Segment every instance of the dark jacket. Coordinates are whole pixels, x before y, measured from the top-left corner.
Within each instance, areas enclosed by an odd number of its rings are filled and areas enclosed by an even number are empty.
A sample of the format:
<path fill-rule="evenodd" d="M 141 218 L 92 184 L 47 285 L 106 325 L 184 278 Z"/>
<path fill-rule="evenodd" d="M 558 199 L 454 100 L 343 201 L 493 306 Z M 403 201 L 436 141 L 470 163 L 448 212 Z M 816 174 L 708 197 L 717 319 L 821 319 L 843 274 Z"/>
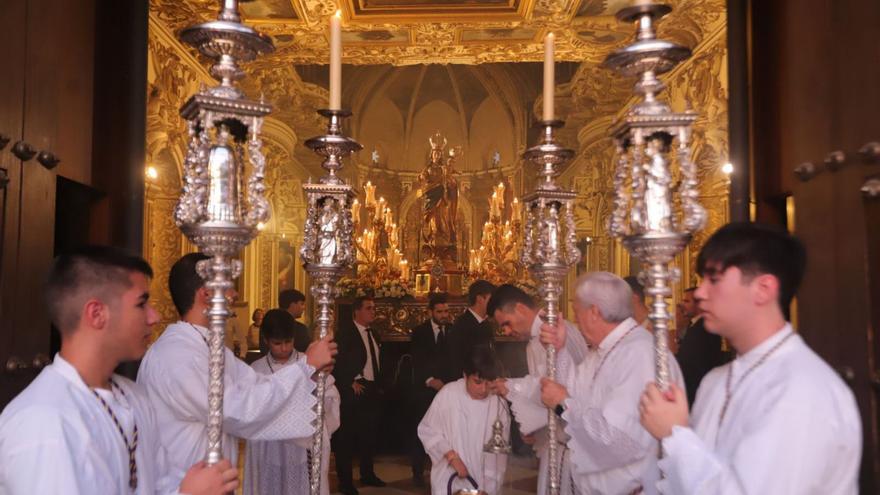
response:
<path fill-rule="evenodd" d="M 367 349 L 353 321 L 350 320 L 340 324 L 335 337 L 338 348 L 338 353 L 336 357 L 336 363 L 332 373 L 337 383 L 337 388 L 341 391 L 349 391 L 356 376 L 362 373 L 367 361 Z M 381 345 L 374 332 L 373 336 L 380 353 L 379 359 L 380 375 L 376 377 L 376 384 L 381 383 L 382 368 L 381 363 Z"/>
<path fill-rule="evenodd" d="M 466 309 L 454 322 L 450 331 L 448 340 L 451 362 L 451 373 L 456 379 L 462 376 L 465 361 L 473 348 L 480 346 L 492 347 L 494 343 L 494 335 L 492 326 L 488 319 L 484 319 L 482 323 L 478 322 L 470 310 Z"/>
<path fill-rule="evenodd" d="M 430 319 L 412 329 L 410 353 L 412 357 L 415 387 L 424 387 L 427 379 L 431 377 L 441 380 L 444 384 L 456 379 L 452 373 L 448 340 L 451 326 L 447 325 L 446 330 L 446 338 L 440 342 L 436 341 Z"/>
<path fill-rule="evenodd" d="M 685 383 L 689 403 L 692 407 L 699 385 L 703 378 L 710 370 L 727 362 L 730 358 L 729 354 L 722 350 L 722 340 L 720 336 L 710 333 L 705 329 L 702 317 L 689 326 L 680 344 L 676 357 L 681 369 Z"/>

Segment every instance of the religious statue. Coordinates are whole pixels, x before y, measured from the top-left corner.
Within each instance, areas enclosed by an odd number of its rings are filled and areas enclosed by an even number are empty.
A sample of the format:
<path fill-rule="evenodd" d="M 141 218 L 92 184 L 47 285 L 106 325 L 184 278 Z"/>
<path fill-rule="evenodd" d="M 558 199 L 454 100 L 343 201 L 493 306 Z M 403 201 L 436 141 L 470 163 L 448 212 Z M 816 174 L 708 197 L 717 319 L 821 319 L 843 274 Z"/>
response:
<path fill-rule="evenodd" d="M 420 240 L 420 251 L 422 262 L 435 260 L 451 267 L 457 261 L 455 223 L 458 201 L 458 188 L 454 166 L 460 148 L 454 148 L 449 151 L 449 159 L 444 162 L 444 150 L 448 141 L 438 132 L 428 140 L 431 146 L 430 161 L 419 177 L 419 185 L 423 202 L 422 215 L 422 224 Z"/>
<path fill-rule="evenodd" d="M 667 232 L 671 227 L 670 221 L 671 217 L 671 196 L 670 187 L 671 179 L 666 161 L 663 155 L 667 146 L 662 136 L 653 136 L 647 141 L 646 152 L 651 161 L 645 164 L 646 186 L 645 196 L 646 220 L 646 229 L 650 232 Z"/>
<path fill-rule="evenodd" d="M 335 261 L 339 247 L 339 243 L 337 238 L 339 231 L 340 215 L 335 206 L 335 200 L 328 198 L 323 204 L 319 222 L 318 237 L 318 244 L 319 250 L 317 258 L 319 264 L 332 265 Z"/>

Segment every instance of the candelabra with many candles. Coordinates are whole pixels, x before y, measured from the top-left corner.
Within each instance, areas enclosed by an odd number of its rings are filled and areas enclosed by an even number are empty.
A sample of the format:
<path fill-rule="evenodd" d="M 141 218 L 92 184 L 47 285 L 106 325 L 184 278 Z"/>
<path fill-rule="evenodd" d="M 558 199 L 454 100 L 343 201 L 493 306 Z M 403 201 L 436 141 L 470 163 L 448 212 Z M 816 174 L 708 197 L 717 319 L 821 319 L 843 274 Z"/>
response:
<path fill-rule="evenodd" d="M 521 262 L 522 216 L 522 205 L 518 198 L 514 197 L 511 202 L 509 211 L 505 211 L 505 184 L 501 182 L 493 187 L 493 194 L 489 199 L 489 219 L 483 224 L 480 248 L 471 250 L 468 266 L 468 274 L 471 279 L 483 279 L 497 284 L 519 282 L 525 282 L 528 276 Z"/>

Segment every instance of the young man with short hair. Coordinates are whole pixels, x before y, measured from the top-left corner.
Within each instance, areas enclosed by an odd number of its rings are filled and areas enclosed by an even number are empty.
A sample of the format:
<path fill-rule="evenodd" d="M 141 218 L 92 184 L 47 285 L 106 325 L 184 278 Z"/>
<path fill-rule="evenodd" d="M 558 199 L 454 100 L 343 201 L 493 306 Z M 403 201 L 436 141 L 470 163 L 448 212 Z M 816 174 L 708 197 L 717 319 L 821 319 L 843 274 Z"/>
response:
<path fill-rule="evenodd" d="M 424 486 L 425 451 L 418 437 L 417 430 L 418 424 L 428 409 L 437 393 L 446 384 L 462 377 L 453 375 L 450 361 L 449 336 L 450 310 L 446 293 L 430 293 L 428 303 L 429 319 L 412 329 L 410 350 L 413 366 L 413 388 L 410 399 L 410 415 L 413 421 L 411 425 L 411 464 L 414 484 L 419 487 Z"/>
<path fill-rule="evenodd" d="M 432 461 L 431 478 L 431 491 L 433 495 L 446 495 L 464 488 L 471 489 L 475 488 L 467 478 L 471 478 L 481 490 L 491 495 L 500 493 L 506 469 L 507 455 L 484 453 L 483 448 L 492 437 L 494 420 L 500 416 L 502 421 L 504 438 L 509 441 L 509 416 L 500 410 L 500 401 L 491 394 L 492 383 L 498 376 L 498 362 L 493 351 L 485 347 L 477 347 L 470 355 L 464 370 L 464 376 L 442 388 L 437 395 L 418 427 L 418 435 Z M 451 480 L 452 491 L 448 492 Z"/>
<path fill-rule="evenodd" d="M 451 375 L 457 379 L 461 376 L 466 358 L 475 347 L 481 346 L 492 347 L 494 343 L 494 330 L 488 320 L 488 305 L 496 286 L 485 280 L 475 280 L 467 289 L 468 307 L 462 314 L 457 317 L 449 330 L 448 341 L 450 356 Z"/>
<path fill-rule="evenodd" d="M 295 349 L 299 352 L 305 352 L 313 339 L 308 327 L 298 320 L 303 316 L 306 305 L 306 298 L 304 294 L 298 290 L 294 289 L 282 290 L 279 296 L 279 308 L 288 312 L 294 318 L 294 343 Z"/>
<path fill-rule="evenodd" d="M 243 491 L 244 495 L 281 494 L 306 494 L 309 490 L 309 465 L 313 436 L 290 440 L 264 441 L 254 440 L 248 441 L 245 460 Z M 264 316 L 261 328 L 268 354 L 252 363 L 251 367 L 260 374 L 270 375 L 306 357 L 296 350 L 293 316 L 281 309 L 272 309 Z M 323 495 L 329 495 L 329 483 L 328 479 L 330 436 L 339 426 L 339 395 L 332 376 L 327 376 L 324 403 L 324 438 L 322 460 L 322 476 L 321 489 Z"/>
<path fill-rule="evenodd" d="M 784 231 L 756 224 L 736 223 L 720 228 L 705 244 L 698 258 L 698 271 L 703 277 L 695 295 L 707 330 L 727 339 L 738 355 L 732 363 L 713 369 L 703 380 L 697 393 L 693 411 L 689 417 L 686 396 L 678 386 L 665 393 L 651 383 L 646 389 L 639 404 L 642 425 L 655 437 L 661 440 L 666 457 L 659 463 L 665 479 L 657 484 L 662 493 L 763 494 L 856 494 L 862 441 L 859 415 L 853 394 L 833 369 L 811 350 L 787 321 L 788 308 L 801 281 L 806 265 L 806 252 L 800 241 Z"/>
<path fill-rule="evenodd" d="M 192 253 L 184 256 L 172 266 L 168 282 L 172 299 L 182 319 L 169 326 L 151 347 L 143 359 L 137 381 L 146 388 L 155 407 L 163 444 L 169 453 L 171 467 L 181 477 L 183 468 L 204 457 L 207 448 L 207 438 L 209 346 L 209 319 L 206 313 L 210 305 L 211 294 L 196 269 L 198 263 L 211 258 L 201 253 Z M 235 462 L 238 452 L 236 438 L 251 440 L 281 440 L 306 437 L 314 434 L 314 383 L 312 378 L 316 371 L 332 366 L 336 349 L 331 337 L 310 345 L 305 358 L 268 376 L 259 374 L 229 351 L 225 353 L 223 412 L 223 457 Z"/>
<path fill-rule="evenodd" d="M 149 302 L 149 288 L 152 270 L 143 259 L 109 247 L 87 247 L 56 258 L 51 268 L 46 289 L 49 316 L 61 335 L 61 350 L 32 383 L 7 406 L 0 417 L 0 494 L 104 494 L 116 493 L 159 494 L 181 493 L 196 494 L 220 494 L 234 490 L 237 485 L 237 472 L 227 460 L 209 468 L 197 459 L 185 476 L 169 476 L 155 416 L 147 395 L 137 384 L 112 372 L 120 363 L 140 359 L 144 354 L 158 315 Z"/>

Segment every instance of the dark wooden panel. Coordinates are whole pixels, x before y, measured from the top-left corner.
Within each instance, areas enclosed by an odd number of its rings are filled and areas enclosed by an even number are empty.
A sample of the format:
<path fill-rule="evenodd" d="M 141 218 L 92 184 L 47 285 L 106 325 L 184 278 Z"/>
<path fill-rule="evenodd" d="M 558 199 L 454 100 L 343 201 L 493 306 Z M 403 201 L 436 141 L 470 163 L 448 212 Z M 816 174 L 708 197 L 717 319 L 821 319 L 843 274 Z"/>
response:
<path fill-rule="evenodd" d="M 16 268 L 18 260 L 19 204 L 21 188 L 21 162 L 9 151 L 15 141 L 21 139 L 23 110 L 22 99 L 24 90 L 25 26 L 27 0 L 5 0 L 0 17 L 0 31 L 3 35 L 3 41 L 0 45 L 0 58 L 3 62 L 3 75 L 0 79 L 0 132 L 10 137 L 10 142 L 0 154 L 0 167 L 6 169 L 9 180 L 0 209 L 2 230 L 0 230 L 0 365 L 16 352 L 13 344 L 13 336 L 16 330 L 14 317 L 17 291 Z M 0 372 L 0 407 L 4 406 L 22 387 L 25 380 Z"/>
<path fill-rule="evenodd" d="M 55 173 L 85 184 L 92 184 L 91 162 L 94 40 L 94 23 L 95 9 L 94 0 L 78 0 L 74 2 L 62 0 L 28 0 L 28 23 L 25 116 L 25 134 L 33 145 L 39 149 L 51 151 L 62 159 Z"/>

